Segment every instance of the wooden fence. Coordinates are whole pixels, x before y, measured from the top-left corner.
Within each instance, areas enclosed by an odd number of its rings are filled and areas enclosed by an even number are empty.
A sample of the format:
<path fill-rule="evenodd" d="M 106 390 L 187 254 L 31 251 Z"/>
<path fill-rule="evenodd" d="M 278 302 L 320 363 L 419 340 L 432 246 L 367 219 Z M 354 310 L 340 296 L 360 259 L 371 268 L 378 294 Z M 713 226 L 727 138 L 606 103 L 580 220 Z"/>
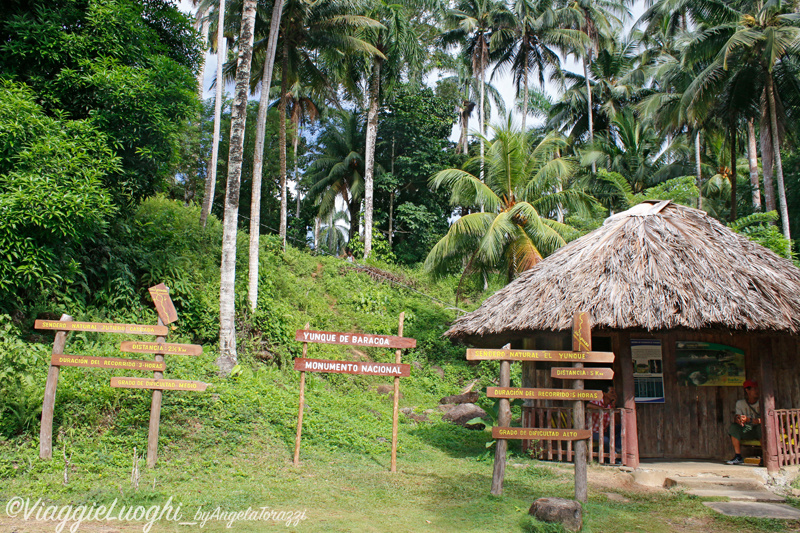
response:
<path fill-rule="evenodd" d="M 593 434 L 591 446 L 587 446 L 590 460 L 608 464 L 626 464 L 628 455 L 626 435 L 627 431 L 627 419 L 624 408 L 616 409 L 587 409 L 586 417 L 591 427 L 592 416 L 602 416 L 608 413 L 609 419 L 608 429 L 600 425 L 600 430 L 596 437 Z M 571 407 L 523 407 L 522 428 L 572 428 L 573 424 Z M 536 441 L 524 440 L 522 443 L 523 451 L 529 451 L 540 460 L 547 460 L 563 462 L 574 462 L 573 441 Z M 619 433 L 613 430 L 619 427 Z M 619 453 L 616 448 L 621 448 Z"/>
<path fill-rule="evenodd" d="M 778 462 L 778 466 L 781 467 L 788 465 L 796 465 L 800 464 L 800 409 L 776 409 L 774 412 L 774 420 L 777 438 Z"/>

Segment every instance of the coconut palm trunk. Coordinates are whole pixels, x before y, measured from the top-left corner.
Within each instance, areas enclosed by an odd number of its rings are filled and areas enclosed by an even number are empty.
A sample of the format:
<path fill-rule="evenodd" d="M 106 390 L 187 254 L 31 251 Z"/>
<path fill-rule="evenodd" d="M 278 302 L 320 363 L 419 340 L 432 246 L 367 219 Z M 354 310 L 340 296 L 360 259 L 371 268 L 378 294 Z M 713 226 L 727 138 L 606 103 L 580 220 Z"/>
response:
<path fill-rule="evenodd" d="M 288 42 L 284 41 L 282 60 L 281 89 L 278 111 L 279 115 L 279 148 L 280 170 L 280 213 L 279 234 L 282 244 L 282 248 L 285 252 L 286 246 L 287 224 L 287 172 L 286 149 L 286 113 L 287 99 L 286 94 L 288 90 Z"/>
<path fill-rule="evenodd" d="M 523 134 L 527 131 L 526 126 L 526 121 L 528 113 L 529 87 L 528 79 L 529 61 L 528 54 L 525 52 L 524 59 L 523 88 L 523 98 L 522 121 L 521 125 Z M 527 33 L 523 38 L 523 50 L 527 50 L 529 45 L 529 39 Z"/>
<path fill-rule="evenodd" d="M 206 44 L 208 40 L 209 28 L 209 22 L 206 17 L 210 8 L 202 12 L 201 13 L 198 7 L 198 11 L 196 14 L 195 29 L 201 33 L 201 41 L 204 51 L 203 56 L 203 60 L 201 61 L 197 77 L 198 89 L 200 99 L 203 100 L 204 92 L 204 85 L 205 67 L 206 63 L 205 58 L 205 54 Z"/>
<path fill-rule="evenodd" d="M 730 179 L 731 189 L 731 202 L 730 221 L 732 222 L 736 220 L 737 216 L 737 163 L 736 159 L 737 132 L 736 123 L 732 119 L 730 126 L 730 153 L 731 175 Z"/>
<path fill-rule="evenodd" d="M 776 204 L 774 195 L 773 172 L 774 169 L 773 158 L 772 140 L 767 121 L 763 121 L 760 130 L 760 148 L 762 161 L 763 183 L 764 196 L 766 211 L 776 211 Z M 764 111 L 768 115 L 768 109 Z"/>
<path fill-rule="evenodd" d="M 253 176 L 250 217 L 248 289 L 248 301 L 251 311 L 256 311 L 258 297 L 258 280 L 261 197 L 263 176 L 263 157 L 265 138 L 266 123 L 269 101 L 269 90 L 271 85 L 283 4 L 283 0 L 275 0 L 271 17 L 267 47 L 262 74 L 261 89 L 257 119 Z"/>
<path fill-rule="evenodd" d="M 590 143 L 593 144 L 594 139 L 593 124 L 593 104 L 591 86 L 589 74 L 589 68 L 592 58 L 592 50 L 590 45 L 587 49 L 583 64 L 585 81 L 586 83 L 588 115 L 587 113 Z M 591 170 L 592 174 L 596 174 L 596 165 L 594 161 L 591 162 Z"/>
<path fill-rule="evenodd" d="M 784 235 L 791 245 L 791 239 L 786 196 L 784 184 L 784 180 L 780 150 L 780 141 L 778 130 L 776 104 L 774 89 L 774 85 L 771 72 L 767 72 L 766 77 L 766 88 L 769 106 L 770 131 L 771 131 L 775 173 L 777 181 L 777 188 L 781 220 Z"/>
<path fill-rule="evenodd" d="M 242 17 L 236 77 L 236 90 L 232 108 L 230 146 L 223 226 L 223 231 L 220 288 L 220 355 L 216 362 L 221 373 L 227 375 L 237 363 L 235 320 L 235 278 L 237 227 L 245 128 L 254 37 L 254 28 L 257 0 L 245 0 L 242 9 Z"/>
<path fill-rule="evenodd" d="M 382 59 L 376 56 L 373 60 L 373 65 L 370 80 L 365 152 L 364 199 L 364 260 L 370 255 L 372 243 L 373 206 L 374 182 L 374 166 L 378 124 L 378 109 L 380 90 L 380 80 Z M 358 221 L 351 219 L 351 225 Z"/>
<path fill-rule="evenodd" d="M 755 212 L 761 212 L 761 203 L 757 156 L 757 152 L 754 120 L 751 116 L 747 121 L 748 151 L 749 174 L 752 192 L 752 202 Z"/>
<path fill-rule="evenodd" d="M 696 180 L 698 191 L 702 191 L 702 183 L 701 160 L 701 150 L 700 131 L 698 128 L 695 132 L 694 140 L 695 156 L 696 176 Z M 699 192 L 697 209 L 702 209 L 702 194 L 703 193 Z"/>
<path fill-rule="evenodd" d="M 211 160 L 206 178 L 205 189 L 200 220 L 202 227 L 206 226 L 207 219 L 211 211 L 215 192 L 217 164 L 218 160 L 223 90 L 224 83 L 223 79 L 222 68 L 225 59 L 224 22 L 225 0 L 220 0 L 218 8 L 217 47 L 217 64 L 216 81 L 215 110 Z"/>
<path fill-rule="evenodd" d="M 300 209 L 301 199 L 299 189 L 299 184 L 298 153 L 299 141 L 300 131 L 299 133 L 300 124 L 299 115 L 295 114 L 292 118 L 293 130 L 293 136 L 292 140 L 293 148 L 293 178 L 295 183 L 296 205 L 296 210 L 295 217 L 299 219 L 300 215 Z"/>

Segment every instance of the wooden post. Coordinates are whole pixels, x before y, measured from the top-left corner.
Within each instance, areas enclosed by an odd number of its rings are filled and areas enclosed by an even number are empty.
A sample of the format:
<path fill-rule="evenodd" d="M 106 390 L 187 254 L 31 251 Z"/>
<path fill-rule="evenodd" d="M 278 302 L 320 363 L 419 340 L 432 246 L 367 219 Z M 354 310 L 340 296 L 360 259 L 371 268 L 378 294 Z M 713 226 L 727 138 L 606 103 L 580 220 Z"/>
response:
<path fill-rule="evenodd" d="M 304 405 L 305 371 L 301 371 L 300 382 L 298 417 L 293 464 L 295 467 L 299 466 L 299 459 L 303 417 Z M 307 355 L 308 343 L 304 341 L 303 346 L 302 357 L 305 359 Z M 308 331 L 310 324 L 306 323 L 304 329 Z"/>
<path fill-rule="evenodd" d="M 507 453 L 507 439 L 497 439 L 495 453 L 492 482 L 491 490 L 491 494 L 498 496 L 502 495 Z M 508 398 L 500 399 L 497 425 L 500 427 L 509 427 L 511 422 L 510 402 Z M 510 361 L 504 359 L 500 364 L 499 386 L 502 388 L 510 387 Z M 510 344 L 506 344 L 502 349 L 510 349 Z"/>
<path fill-rule="evenodd" d="M 45 389 L 41 418 L 40 437 L 40 459 L 52 459 L 52 430 L 55 399 L 60 369 L 60 367 L 51 364 L 49 368 Z M 68 331 L 58 331 L 55 335 L 52 354 L 63 354 Z M 72 317 L 63 313 L 59 321 L 72 321 Z"/>
<path fill-rule="evenodd" d="M 147 460 L 147 466 L 152 469 L 157 462 L 158 442 L 160 427 L 160 416 L 163 391 L 159 389 L 153 389 L 152 395 L 148 437 Z M 155 354 L 154 361 L 160 363 L 164 362 L 164 358 L 163 354 Z M 154 371 L 154 379 L 163 379 L 163 372 Z M 163 336 L 158 336 L 155 340 L 156 343 L 164 343 L 167 339 Z M 159 315 L 158 322 L 159 327 L 165 324 Z"/>
<path fill-rule="evenodd" d="M 778 457 L 778 434 L 776 425 L 774 383 L 774 376 L 772 364 L 774 345 L 770 339 L 765 339 L 764 345 L 766 349 L 762 349 L 759 357 L 761 378 L 760 387 L 760 393 L 762 424 L 762 451 L 764 458 L 764 465 L 770 474 L 778 472 L 780 468 Z"/>
<path fill-rule="evenodd" d="M 638 435 L 636 405 L 635 400 L 635 388 L 633 372 L 634 368 L 632 359 L 630 334 L 626 332 L 619 332 L 612 338 L 617 340 L 613 349 L 618 358 L 618 364 L 622 385 L 622 399 L 625 410 L 622 416 L 626 418 L 625 433 L 622 437 L 627 448 L 626 456 L 623 460 L 626 466 L 634 469 L 639 467 Z"/>
<path fill-rule="evenodd" d="M 400 379 L 396 376 L 394 380 L 393 418 L 392 433 L 391 463 L 390 472 L 395 473 L 396 471 L 396 458 L 398 434 L 399 388 Z M 403 336 L 404 317 L 404 312 L 401 312 L 399 316 L 398 334 L 399 338 Z M 397 348 L 395 362 L 400 365 L 402 361 L 402 350 Z"/>
<path fill-rule="evenodd" d="M 575 491 L 575 499 L 580 502 L 587 503 L 587 441 L 578 439 L 575 443 L 575 459 L 574 463 L 575 477 L 574 485 Z M 582 312 L 576 312 L 573 319 L 572 344 L 573 351 L 591 351 L 591 325 L 588 313 Z M 578 430 L 584 430 L 586 426 L 584 404 L 582 400 L 574 401 L 573 427 Z M 573 387 L 580 390 L 584 389 L 584 380 L 575 380 Z M 574 368 L 583 368 L 583 363 L 574 363 Z"/>

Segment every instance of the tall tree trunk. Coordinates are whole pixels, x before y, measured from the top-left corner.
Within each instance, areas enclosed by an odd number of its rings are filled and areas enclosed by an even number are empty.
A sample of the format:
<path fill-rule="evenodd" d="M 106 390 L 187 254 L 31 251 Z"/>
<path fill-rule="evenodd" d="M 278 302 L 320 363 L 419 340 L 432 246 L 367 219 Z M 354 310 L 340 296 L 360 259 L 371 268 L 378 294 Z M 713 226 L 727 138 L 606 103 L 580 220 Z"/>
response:
<path fill-rule="evenodd" d="M 235 320 L 235 280 L 237 225 L 245 128 L 254 37 L 253 33 L 257 4 L 257 0 L 245 0 L 242 9 L 242 16 L 236 77 L 236 88 L 232 111 L 230 144 L 223 230 L 220 289 L 220 355 L 216 362 L 222 374 L 228 375 L 237 362 Z"/>
<path fill-rule="evenodd" d="M 300 126 L 299 121 L 296 116 L 293 119 L 293 137 L 292 141 L 293 145 L 293 165 L 294 163 L 293 178 L 295 183 L 296 205 L 296 211 L 295 216 L 298 220 L 300 216 L 300 210 L 301 198 L 299 186 L 299 177 L 298 162 L 297 158 L 298 154 L 299 136 L 299 128 Z"/>
<path fill-rule="evenodd" d="M 485 131 L 485 69 L 486 65 L 484 61 L 483 52 L 482 53 L 480 71 L 480 100 L 479 115 L 480 139 L 480 181 L 484 182 L 484 171 L 485 161 L 484 163 L 485 151 L 484 139 Z M 480 211 L 484 211 L 482 207 Z"/>
<path fill-rule="evenodd" d="M 464 155 L 468 155 L 469 148 L 468 145 L 468 135 L 469 113 L 466 108 L 462 113 L 462 131 L 461 133 L 463 141 L 462 149 Z M 466 103 L 469 105 L 469 102 Z"/>
<path fill-rule="evenodd" d="M 394 185 L 390 194 L 389 211 L 389 218 L 388 237 L 389 249 L 392 250 L 393 240 L 393 208 L 395 196 Z M 395 172 L 396 144 L 396 139 L 393 134 L 392 143 L 391 168 L 391 173 L 394 178 Z"/>
<path fill-rule="evenodd" d="M 731 169 L 731 176 L 730 180 L 731 186 L 731 201 L 730 222 L 736 220 L 737 216 L 737 166 L 736 155 L 737 134 L 735 121 L 732 120 L 730 126 L 730 147 Z"/>
<path fill-rule="evenodd" d="M 262 183 L 263 179 L 263 157 L 266 125 L 269 101 L 269 92 L 271 85 L 283 4 L 283 0 L 275 0 L 271 17 L 267 48 L 263 68 L 256 130 L 255 151 L 254 155 L 249 244 L 248 301 L 251 311 L 256 311 L 258 297 L 260 220 Z"/>
<path fill-rule="evenodd" d="M 756 139 L 755 133 L 754 118 L 750 117 L 747 121 L 748 149 L 748 153 L 749 173 L 752 192 L 752 200 L 754 211 L 761 212 L 761 200 L 758 169 Z"/>
<path fill-rule="evenodd" d="M 761 124 L 759 129 L 760 133 L 760 145 L 762 162 L 763 180 L 763 186 L 766 211 L 777 211 L 774 193 L 773 173 L 774 167 L 772 140 L 769 117 L 770 115 L 768 97 L 764 95 L 765 106 L 763 110 L 763 114 Z"/>
<path fill-rule="evenodd" d="M 364 211 L 365 220 L 364 227 L 364 259 L 369 257 L 372 245 L 373 205 L 375 149 L 376 145 L 378 124 L 378 112 L 380 85 L 381 58 L 374 57 L 372 72 L 370 79 L 369 102 L 367 120 L 365 156 L 364 195 L 365 206 Z"/>
<path fill-rule="evenodd" d="M 226 57 L 224 35 L 224 22 L 225 0 L 220 0 L 218 8 L 217 49 L 217 62 L 215 110 L 213 138 L 212 143 L 212 155 L 206 179 L 205 188 L 200 220 L 202 227 L 206 226 L 207 219 L 211 211 L 215 192 L 220 133 L 221 111 L 224 85 L 222 69 Z"/>
<path fill-rule="evenodd" d="M 588 123 L 590 142 L 592 145 L 594 140 L 593 121 L 593 103 L 589 73 L 589 66 L 592 60 L 592 50 L 591 46 L 588 46 L 584 60 L 584 73 L 586 85 L 587 95 L 588 119 Z M 591 165 L 591 170 L 592 174 L 596 174 L 596 165 L 594 160 Z"/>
<path fill-rule="evenodd" d="M 206 17 L 211 7 L 200 13 L 199 7 L 196 14 L 195 29 L 201 33 L 201 43 L 204 51 L 197 77 L 198 89 L 200 99 L 204 101 L 204 80 L 206 60 L 206 52 L 209 30 L 209 22 Z"/>
<path fill-rule="evenodd" d="M 314 247 L 315 253 L 319 254 L 319 250 L 320 224 L 320 220 L 319 216 L 315 216 L 314 223 Z"/>
<path fill-rule="evenodd" d="M 770 131 L 771 131 L 775 170 L 777 182 L 777 189 L 779 200 L 780 213 L 783 233 L 791 249 L 791 236 L 789 224 L 788 212 L 780 150 L 780 139 L 778 131 L 776 104 L 774 89 L 774 84 L 772 78 L 772 73 L 768 72 L 766 76 L 766 89 L 769 102 L 770 120 Z"/>
<path fill-rule="evenodd" d="M 702 180 L 701 157 L 700 129 L 698 128 L 695 132 L 694 144 L 695 152 L 696 180 L 698 191 L 698 197 L 697 208 L 702 210 Z"/>
<path fill-rule="evenodd" d="M 282 242 L 282 248 L 285 252 L 286 246 L 287 222 L 287 172 L 286 149 L 286 107 L 287 101 L 286 94 L 288 90 L 288 52 L 289 54 L 288 42 L 284 42 L 282 58 L 281 91 L 278 110 L 279 116 L 279 149 L 280 171 L 280 211 L 279 236 Z"/>
<path fill-rule="evenodd" d="M 523 135 L 526 131 L 526 121 L 528 113 L 528 104 L 529 96 L 528 79 L 529 59 L 527 53 L 525 53 L 524 58 L 523 87 L 523 99 L 522 122 L 522 129 Z M 529 44 L 527 34 L 523 38 L 523 51 L 527 52 L 528 45 Z"/>
<path fill-rule="evenodd" d="M 348 235 L 348 242 L 352 243 L 353 240 L 358 238 L 359 222 L 360 206 L 360 202 L 356 201 L 351 197 L 348 203 L 348 208 L 350 216 L 350 225 Z"/>

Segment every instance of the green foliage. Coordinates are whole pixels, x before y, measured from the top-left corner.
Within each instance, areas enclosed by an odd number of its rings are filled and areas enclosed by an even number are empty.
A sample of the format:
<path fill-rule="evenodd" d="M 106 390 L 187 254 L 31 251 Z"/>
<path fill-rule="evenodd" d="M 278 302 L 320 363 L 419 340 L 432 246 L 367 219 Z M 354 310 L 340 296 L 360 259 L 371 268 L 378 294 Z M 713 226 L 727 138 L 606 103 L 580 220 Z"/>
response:
<path fill-rule="evenodd" d="M 751 215 L 737 219 L 737 220 L 728 224 L 731 229 L 746 236 L 749 239 L 769 249 L 778 255 L 788 259 L 792 259 L 791 242 L 787 240 L 778 227 L 773 224 L 778 220 L 779 216 L 774 210 L 766 213 L 755 213 Z"/>
<path fill-rule="evenodd" d="M 372 260 L 391 264 L 396 263 L 396 257 L 389 246 L 387 238 L 376 226 L 373 226 L 372 233 L 372 251 L 369 259 Z M 363 258 L 364 244 L 361 239 L 354 239 L 347 243 L 356 258 Z"/>
<path fill-rule="evenodd" d="M 699 193 L 693 176 L 684 176 L 682 177 L 674 178 L 644 190 L 642 193 L 633 195 L 631 205 L 635 205 L 648 200 L 670 200 L 675 203 L 687 206 L 697 205 L 696 204 Z"/>
<path fill-rule="evenodd" d="M 48 351 L 45 346 L 36 345 L 32 346 L 22 341 L 17 330 L 7 315 L 0 315 L 0 436 L 9 438 L 35 429 L 41 413 L 41 400 L 44 388 L 44 375 L 41 371 L 47 364 Z"/>
<path fill-rule="evenodd" d="M 101 177 L 118 205 L 133 206 L 140 199 L 166 187 L 178 165 L 179 143 L 186 120 L 194 117 L 198 110 L 194 71 L 201 60 L 199 43 L 188 19 L 169 0 L 50 0 L 8 3 L 0 22 L 0 69 L 7 78 L 29 85 L 47 115 L 64 120 L 86 120 L 107 136 L 107 148 L 113 148 L 122 163 Z"/>
<path fill-rule="evenodd" d="M 106 231 L 108 218 L 114 210 L 103 180 L 118 169 L 118 159 L 112 154 L 105 137 L 87 121 L 73 121 L 47 117 L 36 103 L 34 94 L 22 84 L 0 81 L 0 259 L 0 307 L 10 308 L 54 291 L 73 281 L 81 267 L 77 251 L 81 244 L 91 237 Z"/>

